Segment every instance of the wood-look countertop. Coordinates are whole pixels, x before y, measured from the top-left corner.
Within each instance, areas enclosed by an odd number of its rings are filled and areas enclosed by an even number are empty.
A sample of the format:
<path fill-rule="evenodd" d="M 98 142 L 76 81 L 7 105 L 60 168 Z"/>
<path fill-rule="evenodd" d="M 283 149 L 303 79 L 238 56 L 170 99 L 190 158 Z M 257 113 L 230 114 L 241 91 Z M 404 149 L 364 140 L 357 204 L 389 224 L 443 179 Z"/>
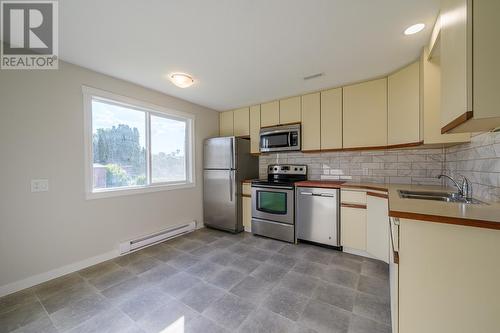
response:
<path fill-rule="evenodd" d="M 296 183 L 297 186 L 310 187 L 348 189 L 355 189 L 380 191 L 388 193 L 389 212 L 389 216 L 394 217 L 424 221 L 452 224 L 493 229 L 500 230 L 500 203 L 496 203 L 484 202 L 487 204 L 465 204 L 461 203 L 401 198 L 397 190 L 435 191 L 438 192 L 456 192 L 455 188 L 435 186 L 396 184 L 356 183 L 352 182 L 330 181 L 305 181 Z"/>

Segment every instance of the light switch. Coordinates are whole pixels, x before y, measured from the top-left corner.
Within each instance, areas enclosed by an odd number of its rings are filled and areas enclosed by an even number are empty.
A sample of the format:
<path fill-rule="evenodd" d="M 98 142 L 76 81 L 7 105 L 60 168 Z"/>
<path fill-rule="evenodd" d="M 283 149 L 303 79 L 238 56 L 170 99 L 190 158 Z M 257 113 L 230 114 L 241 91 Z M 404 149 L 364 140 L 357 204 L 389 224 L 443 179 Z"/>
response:
<path fill-rule="evenodd" d="M 49 184 L 48 179 L 34 179 L 32 180 L 31 181 L 31 192 L 45 192 L 49 191 Z"/>

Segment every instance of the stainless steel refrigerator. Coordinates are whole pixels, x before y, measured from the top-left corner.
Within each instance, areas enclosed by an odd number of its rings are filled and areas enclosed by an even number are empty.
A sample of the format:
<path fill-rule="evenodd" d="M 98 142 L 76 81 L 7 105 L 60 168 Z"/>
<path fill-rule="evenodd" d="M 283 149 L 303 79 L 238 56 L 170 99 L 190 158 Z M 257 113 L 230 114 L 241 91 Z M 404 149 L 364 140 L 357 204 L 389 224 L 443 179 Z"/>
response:
<path fill-rule="evenodd" d="M 211 227 L 236 233 L 243 230 L 242 217 L 242 200 L 241 193 L 243 180 L 248 179 L 258 178 L 258 157 L 250 155 L 250 140 L 233 137 L 220 137 L 214 138 L 206 139 L 204 143 L 204 199 L 204 225 Z"/>

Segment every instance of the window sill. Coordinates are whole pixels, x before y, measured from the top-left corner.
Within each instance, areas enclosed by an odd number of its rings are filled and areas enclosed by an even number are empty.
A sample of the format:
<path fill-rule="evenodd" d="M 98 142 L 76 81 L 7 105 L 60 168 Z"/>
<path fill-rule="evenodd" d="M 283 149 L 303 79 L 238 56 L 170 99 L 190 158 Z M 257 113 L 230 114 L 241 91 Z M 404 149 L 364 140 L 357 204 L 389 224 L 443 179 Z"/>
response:
<path fill-rule="evenodd" d="M 181 183 L 177 184 L 167 184 L 153 185 L 142 187 L 107 189 L 91 192 L 86 192 L 86 199 L 89 200 L 105 198 L 124 196 L 156 192 L 165 191 L 193 188 L 195 187 L 195 183 Z"/>

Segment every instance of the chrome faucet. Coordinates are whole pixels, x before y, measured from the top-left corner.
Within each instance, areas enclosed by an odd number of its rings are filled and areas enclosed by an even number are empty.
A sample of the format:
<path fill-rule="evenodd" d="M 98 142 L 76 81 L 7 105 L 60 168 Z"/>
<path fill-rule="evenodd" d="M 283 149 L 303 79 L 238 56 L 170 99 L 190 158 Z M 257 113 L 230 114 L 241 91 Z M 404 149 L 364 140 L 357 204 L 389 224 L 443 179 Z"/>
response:
<path fill-rule="evenodd" d="M 440 178 L 445 177 L 451 180 L 457 188 L 458 190 L 458 194 L 463 197 L 464 197 L 468 200 L 472 199 L 472 186 L 469 180 L 465 176 L 461 175 L 458 175 L 462 177 L 462 183 L 460 184 L 451 177 L 447 175 L 443 174 L 438 175 L 438 179 L 442 179 Z"/>

